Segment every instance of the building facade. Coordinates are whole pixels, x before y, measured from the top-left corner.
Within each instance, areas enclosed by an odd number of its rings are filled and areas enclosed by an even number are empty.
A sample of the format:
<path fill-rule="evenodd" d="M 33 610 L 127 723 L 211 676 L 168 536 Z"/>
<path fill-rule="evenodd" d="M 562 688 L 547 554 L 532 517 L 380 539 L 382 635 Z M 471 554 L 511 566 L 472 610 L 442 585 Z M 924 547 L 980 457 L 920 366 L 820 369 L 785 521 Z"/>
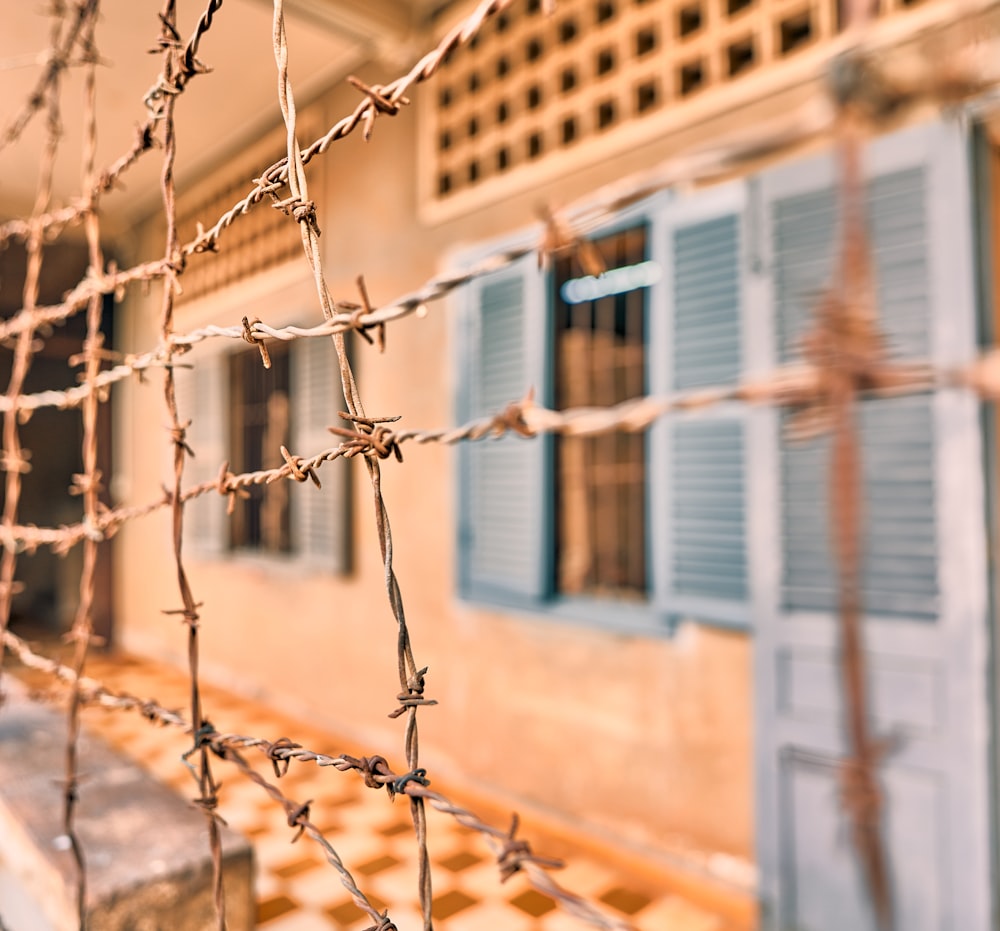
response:
<path fill-rule="evenodd" d="M 839 800 L 844 745 L 837 671 L 836 586 L 829 545 L 827 441 L 790 442 L 780 412 L 734 404 L 658 422 L 648 430 L 590 438 L 488 439 L 454 449 L 416 444 L 382 471 L 396 563 L 418 664 L 428 666 L 427 695 L 440 703 L 420 712 L 422 754 L 431 775 L 662 867 L 686 890 L 728 902 L 732 913 L 771 929 L 873 928 Z M 809 110 L 840 41 L 835 4 L 566 2 L 551 16 L 526 0 L 490 21 L 397 118 L 378 118 L 371 142 L 351 135 L 309 168 L 332 294 L 356 302 L 359 273 L 375 305 L 388 303 L 437 275 L 458 273 L 544 239 L 538 204 L 582 204 L 612 183 L 629 184 L 657 166 Z M 592 222 L 587 231 L 606 273 L 565 254 L 542 267 L 532 252 L 389 328 L 385 353 L 354 338 L 351 349 L 368 410 L 402 416 L 403 427 L 438 427 L 493 413 L 529 390 L 548 408 L 587 407 L 753 378 L 795 358 L 818 298 L 834 272 L 837 213 L 835 156 L 823 134 L 801 134 L 799 149 L 768 150 L 709 185 L 652 192 Z M 953 389 L 863 404 L 866 493 L 864 604 L 876 727 L 900 739 L 883 769 L 888 806 L 886 833 L 901 928 L 987 928 L 992 919 L 993 769 L 989 517 L 992 441 L 973 397 Z M 322 487 L 276 482 L 226 513 L 226 498 L 206 495 L 187 507 L 185 544 L 202 619 L 204 674 L 339 732 L 375 753 L 401 759 L 402 725 L 385 717 L 395 704 L 395 624 L 387 600 L 366 472 L 357 461 L 338 460 L 322 467 Z M 984 121 L 914 112 L 867 146 L 867 199 L 881 323 L 894 356 L 959 367 L 991 340 L 997 150 Z M 189 483 L 280 465 L 280 445 L 303 457 L 330 446 L 341 403 L 332 344 L 325 338 L 268 343 L 273 366 L 265 373 L 256 349 L 216 338 L 195 345 L 177 382 L 182 415 L 191 417 Z M 191 257 L 177 329 L 258 318 L 273 326 L 318 324 L 321 314 L 292 220 L 262 205 L 220 237 L 220 255 Z M 127 524 L 116 537 L 116 639 L 128 649 L 184 660 L 171 573 L 143 569 L 167 563 L 168 516 Z M 168 469 L 163 444 L 150 439 L 162 408 L 158 385 L 131 383 L 116 397 L 121 501 L 153 500 Z M 183 230 L 215 219 L 283 148 L 279 127 L 182 194 Z M 950 6 L 929 1 L 882 11 L 871 32 L 878 49 L 919 56 L 921 29 L 943 36 Z M 314 138 L 357 104 L 353 89 L 339 84 L 302 109 L 303 140 Z M 131 299 L 120 328 L 127 351 L 155 346 L 155 297 Z M 155 217 L 135 250 L 156 253 Z M 359 71 L 372 84 L 387 77 L 377 61 Z"/>

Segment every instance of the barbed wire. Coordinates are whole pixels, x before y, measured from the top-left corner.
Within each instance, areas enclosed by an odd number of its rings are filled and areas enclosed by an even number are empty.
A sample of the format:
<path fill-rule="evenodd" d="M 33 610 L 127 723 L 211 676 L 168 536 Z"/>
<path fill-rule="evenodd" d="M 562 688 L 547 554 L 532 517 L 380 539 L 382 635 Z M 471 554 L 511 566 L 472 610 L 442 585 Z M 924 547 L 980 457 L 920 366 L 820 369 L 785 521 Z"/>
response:
<path fill-rule="evenodd" d="M 192 725 L 150 702 L 130 705 L 162 722 L 187 728 L 198 763 L 199 803 L 208 820 L 218 926 L 225 927 L 217 788 L 209 763 L 210 751 L 238 767 L 285 809 L 289 822 L 318 841 L 355 899 L 383 931 L 394 927 L 387 915 L 373 910 L 330 845 L 308 820 L 308 811 L 250 768 L 238 747 L 255 746 L 267 753 L 278 775 L 279 763 L 306 759 L 311 752 L 290 742 L 216 734 L 204 715 L 199 686 L 198 605 L 188 583 L 182 555 L 184 503 L 211 490 L 228 496 L 230 510 L 245 487 L 287 479 L 317 482 L 320 465 L 338 458 L 363 458 L 371 481 L 388 602 L 397 626 L 398 716 L 405 716 L 406 775 L 397 776 L 381 758 L 311 757 L 316 764 L 357 769 L 372 786 L 408 796 L 418 849 L 418 884 L 425 928 L 430 931 L 431 876 L 426 838 L 425 802 L 485 834 L 500 862 L 502 878 L 517 870 L 575 915 L 601 928 L 629 927 L 557 886 L 515 833 L 490 827 L 428 788 L 418 754 L 416 710 L 435 701 L 424 697 L 426 671 L 414 659 L 399 585 L 393 570 L 393 542 L 380 480 L 380 461 L 391 456 L 401 460 L 403 443 L 452 443 L 512 433 L 527 437 L 549 432 L 577 436 L 644 429 L 670 413 L 696 414 L 731 401 L 802 408 L 810 427 L 834 434 L 831 497 L 840 581 L 843 691 L 852 749 L 843 764 L 854 839 L 880 928 L 893 922 L 878 800 L 878 742 L 864 724 L 867 705 L 859 619 L 857 506 L 862 494 L 854 406 L 860 397 L 962 387 L 989 398 L 1000 394 L 1000 356 L 991 353 L 960 369 L 938 369 L 928 364 L 891 365 L 872 349 L 877 341 L 870 319 L 870 263 L 858 206 L 857 164 L 861 127 L 888 121 L 922 101 L 951 104 L 996 88 L 997 76 L 971 58 L 908 81 L 890 76 L 866 43 L 864 3 L 850 4 L 848 37 L 821 62 L 830 100 L 666 163 L 653 172 L 610 187 L 586 204 L 544 212 L 540 246 L 516 248 L 454 275 L 439 276 L 385 308 L 372 308 L 361 280 L 362 306 L 334 301 L 325 282 L 316 205 L 309 199 L 305 164 L 360 126 L 368 139 L 378 115 L 396 115 L 407 102 L 407 89 L 431 77 L 449 52 L 474 38 L 486 20 L 510 6 L 511 0 L 484 1 L 404 76 L 388 84 L 372 86 L 350 79 L 366 99 L 305 150 L 298 143 L 281 0 L 274 0 L 274 48 L 288 154 L 259 175 L 250 194 L 189 243 L 179 243 L 174 209 L 175 105 L 187 82 L 206 69 L 197 57 L 199 41 L 223 3 L 210 0 L 186 46 L 179 41 L 174 0 L 164 0 L 159 41 L 164 68 L 145 98 L 150 117 L 129 152 L 96 178 L 91 156 L 82 186 L 88 197 L 51 212 L 51 163 L 58 141 L 58 78 L 98 6 L 91 0 L 76 4 L 66 32 L 53 28 L 50 59 L 37 102 L 31 98 L 0 144 L 13 142 L 36 111 L 49 108 L 48 135 L 32 219 L 0 226 L 0 247 L 13 236 L 26 239 L 28 262 L 22 310 L 0 325 L 0 340 L 15 340 L 14 367 L 6 394 L 0 400 L 7 481 L 0 535 L 0 632 L 6 649 L 23 656 L 27 647 L 8 630 L 16 556 L 44 544 L 63 552 L 82 540 L 86 555 L 74 635 L 77 646 L 73 668 L 61 667 L 57 676 L 73 686 L 67 751 L 66 828 L 78 862 L 80 924 L 86 924 L 84 859 L 73 832 L 77 716 L 92 681 L 83 677 L 97 545 L 126 521 L 168 506 L 171 510 L 174 557 L 182 606 L 187 632 Z M 636 399 L 608 408 L 553 411 L 535 405 L 530 393 L 493 415 L 447 430 L 397 430 L 394 418 L 367 418 L 345 348 L 344 333 L 376 331 L 382 343 L 386 323 L 425 309 L 428 302 L 539 249 L 542 258 L 575 251 L 587 270 L 587 237 L 619 209 L 668 186 L 708 181 L 830 133 L 841 142 L 842 187 L 841 278 L 839 290 L 822 304 L 816 333 L 806 342 L 807 362 L 740 385 Z M 190 453 L 174 390 L 175 358 L 209 337 L 242 338 L 254 342 L 333 336 L 348 411 L 341 415 L 348 425 L 330 428 L 343 442 L 306 459 L 283 450 L 284 466 L 234 476 L 223 463 L 217 480 L 182 490 L 185 457 Z M 297 222 L 325 321 L 317 327 L 270 328 L 258 321 L 179 334 L 173 328 L 174 305 L 187 256 L 216 249 L 221 232 L 266 197 Z M 94 418 L 112 383 L 161 366 L 174 456 L 173 487 L 155 502 L 132 508 L 106 509 L 99 503 Z M 84 470 L 74 482 L 84 499 L 84 520 L 73 527 L 37 528 L 16 524 L 25 460 L 17 427 L 33 409 L 84 406 Z M 164 166 L 161 182 L 167 232 L 163 258 L 124 270 L 103 270 L 96 237 L 96 199 L 156 141 L 154 128 L 163 128 Z M 100 372 L 99 311 L 101 295 L 163 278 L 160 347 Z M 83 385 L 26 396 L 22 390 L 38 337 L 84 308 L 89 308 Z M 84 216 L 87 220 L 92 268 L 58 306 L 37 306 L 43 237 Z M 977 16 L 992 3 L 963 4 L 962 17 Z M 94 67 L 97 53 L 89 46 L 82 57 Z"/>
<path fill-rule="evenodd" d="M 79 601 L 68 639 L 74 644 L 73 681 L 67 717 L 63 832 L 69 839 L 77 867 L 77 913 L 81 929 L 87 925 L 87 873 L 82 841 L 76 831 L 75 816 L 79 798 L 78 743 L 81 727 L 80 714 L 82 706 L 79 686 L 93 634 L 93 611 L 99 540 L 90 536 L 83 543 L 83 561 L 79 584 Z M 80 33 L 82 56 L 86 62 L 83 105 L 84 121 L 82 170 L 82 186 L 85 190 L 93 185 L 97 142 L 96 70 L 99 59 L 95 36 L 99 6 L 96 2 Z M 92 391 L 84 403 L 81 445 L 82 472 L 73 476 L 73 486 L 69 492 L 82 496 L 85 521 L 91 524 L 96 520 L 100 505 L 101 473 L 98 467 L 98 394 Z M 103 301 L 100 295 L 93 295 L 88 304 L 82 357 L 86 382 L 91 385 L 101 369 L 103 337 L 101 333 Z M 104 267 L 99 216 L 91 209 L 85 217 L 85 232 L 90 268 Z"/>
<path fill-rule="evenodd" d="M 229 499 L 229 511 L 246 488 L 272 484 L 282 479 L 321 484 L 317 473 L 325 463 L 360 456 L 381 458 L 402 457 L 402 445 L 451 444 L 499 437 L 511 432 L 525 438 L 554 433 L 567 436 L 594 436 L 615 432 L 641 432 L 662 419 L 681 414 L 687 417 L 710 416 L 715 408 L 727 404 L 804 408 L 818 404 L 824 393 L 824 375 L 818 366 L 805 362 L 782 366 L 766 375 L 731 385 L 691 389 L 662 396 L 643 396 L 606 407 L 584 407 L 555 410 L 537 404 L 531 389 L 498 411 L 454 427 L 434 429 L 395 428 L 386 423 L 375 424 L 367 433 L 331 426 L 330 431 L 345 441 L 307 456 L 296 455 L 281 447 L 283 466 L 235 474 L 229 470 L 229 462 L 221 462 L 217 478 L 184 489 L 180 498 L 185 503 L 206 494 L 217 493 Z M 936 367 L 928 362 L 885 363 L 863 394 L 869 397 L 895 397 L 951 388 L 969 389 L 985 400 L 1000 399 L 1000 350 L 990 350 L 963 367 Z M 172 505 L 172 493 L 165 490 L 162 497 L 142 505 L 100 510 L 95 518 L 77 524 L 46 528 L 23 524 L 0 529 L 0 545 L 29 553 L 44 545 L 61 554 L 85 539 L 109 539 L 121 525 Z"/>
<path fill-rule="evenodd" d="M 705 183 L 832 132 L 836 111 L 827 101 L 810 101 L 795 111 L 749 131 L 740 132 L 693 153 L 671 158 L 653 170 L 608 186 L 556 211 L 546 207 L 543 213 L 544 227 L 539 242 L 497 252 L 462 270 L 432 277 L 426 283 L 378 308 L 335 300 L 332 315 L 319 325 L 272 327 L 259 320 L 227 326 L 209 325 L 181 334 L 172 334 L 170 344 L 131 357 L 101 374 L 94 384 L 99 390 L 160 365 L 177 350 L 216 337 L 245 340 L 319 338 L 353 330 L 363 334 L 413 314 L 424 315 L 431 303 L 480 278 L 504 269 L 534 252 L 545 265 L 556 255 L 579 250 L 593 233 L 624 208 L 677 185 Z M 998 75 L 977 78 L 971 71 L 931 71 L 929 76 L 892 78 L 863 50 L 828 57 L 827 88 L 861 113 L 866 120 L 884 122 L 888 113 L 897 118 L 908 109 L 927 103 L 954 103 L 998 88 Z M 176 263 L 160 260 L 103 275 L 91 274 L 59 305 L 41 310 L 31 321 L 49 325 L 60 323 L 84 307 L 94 294 L 119 292 L 131 283 L 179 275 Z M 75 408 L 95 389 L 88 384 L 58 391 L 48 390 L 14 400 L 0 398 L 0 412 L 15 404 L 23 412 L 48 407 Z M 16 316 L 0 325 L 0 341 L 17 334 L 29 321 Z M 978 4 L 970 10 L 963 7 L 965 17 L 982 14 Z"/>

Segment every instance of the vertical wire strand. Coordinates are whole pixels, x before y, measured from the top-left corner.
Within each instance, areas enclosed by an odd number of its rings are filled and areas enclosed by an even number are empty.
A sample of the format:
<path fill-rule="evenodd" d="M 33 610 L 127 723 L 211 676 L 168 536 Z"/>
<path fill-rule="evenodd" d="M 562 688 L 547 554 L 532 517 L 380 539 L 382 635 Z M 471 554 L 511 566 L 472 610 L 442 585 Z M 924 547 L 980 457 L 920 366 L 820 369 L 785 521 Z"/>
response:
<path fill-rule="evenodd" d="M 182 488 L 185 460 L 190 451 L 185 437 L 190 421 L 182 422 L 177 407 L 175 376 L 168 356 L 164 381 L 164 398 L 173 445 L 172 536 L 175 567 L 182 608 L 177 611 L 183 618 L 188 630 L 188 656 L 191 716 L 194 732 L 194 742 L 189 754 L 196 756 L 199 797 L 194 801 L 205 812 L 213 870 L 213 893 L 218 931 L 225 931 L 226 921 L 220 825 L 217 813 L 218 789 L 202 735 L 208 724 L 203 711 L 199 680 L 199 605 L 195 600 L 183 561 L 183 526 L 184 506 Z M 177 146 L 174 110 L 177 94 L 167 90 L 163 98 L 164 155 L 161 179 L 161 189 L 166 225 L 164 256 L 171 269 L 164 282 L 161 322 L 162 343 L 169 346 L 173 328 L 174 305 L 177 288 L 176 278 L 183 269 L 177 234 L 174 170 Z M 165 0 L 161 16 L 162 27 L 160 41 L 163 52 L 163 86 L 171 90 L 179 71 L 178 62 L 181 46 L 176 26 L 176 0 Z"/>
<path fill-rule="evenodd" d="M 82 411 L 83 429 L 81 452 L 83 471 L 74 477 L 74 491 L 83 497 L 84 523 L 94 531 L 83 540 L 83 563 L 79 585 L 79 601 L 69 639 L 74 645 L 73 671 L 74 675 L 67 715 L 66 770 L 64 793 L 64 833 L 69 838 L 77 869 L 77 910 L 81 931 L 87 925 L 87 877 L 85 857 L 81 841 L 75 830 L 75 812 L 79 797 L 78 770 L 78 745 L 82 704 L 80 684 L 93 631 L 94 586 L 98 555 L 99 537 L 96 530 L 99 514 L 100 474 L 97 467 L 98 451 L 97 427 L 100 399 L 99 392 L 94 388 L 85 400 Z M 84 81 L 84 125 L 82 171 L 82 191 L 93 189 L 97 138 L 96 92 L 96 71 L 98 60 L 95 37 L 99 3 L 94 1 L 80 34 L 80 49 L 86 65 Z M 101 331 L 103 296 L 95 293 L 89 300 L 86 316 L 87 327 L 82 356 L 85 367 L 85 381 L 93 387 L 100 370 L 102 342 Z M 84 219 L 89 265 L 95 274 L 102 272 L 104 263 L 100 240 L 100 228 L 96 199 L 93 195 Z"/>

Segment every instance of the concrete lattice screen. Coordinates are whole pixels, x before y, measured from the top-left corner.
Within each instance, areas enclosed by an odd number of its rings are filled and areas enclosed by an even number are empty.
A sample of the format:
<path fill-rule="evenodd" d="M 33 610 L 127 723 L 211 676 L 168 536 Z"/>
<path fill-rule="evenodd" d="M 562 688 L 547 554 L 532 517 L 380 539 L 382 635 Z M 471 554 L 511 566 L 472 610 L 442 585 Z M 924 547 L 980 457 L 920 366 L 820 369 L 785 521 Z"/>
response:
<path fill-rule="evenodd" d="M 188 42 L 181 41 L 173 2 L 164 5 L 160 38 L 162 68 L 146 99 L 148 115 L 132 150 L 103 171 L 85 157 L 84 196 L 65 207 L 51 207 L 49 168 L 59 141 L 55 131 L 60 72 L 71 59 L 96 68 L 100 13 L 95 0 L 56 7 L 52 55 L 38 89 L 0 139 L 0 148 L 14 144 L 32 119 L 49 120 L 34 215 L 0 225 L 0 243 L 23 240 L 27 257 L 22 307 L 0 324 L 0 336 L 14 346 L 10 380 L 2 400 L 5 489 L 0 570 L 0 627 L 6 652 L 68 684 L 70 695 L 64 795 L 66 832 L 79 866 L 78 906 L 82 925 L 87 915 L 85 855 L 74 830 L 74 810 L 79 792 L 76 752 L 80 708 L 86 703 L 141 713 L 151 720 L 193 734 L 189 756 L 211 841 L 222 927 L 222 855 L 216 816 L 220 767 L 237 769 L 285 810 L 290 828 L 315 841 L 378 931 L 393 927 L 391 917 L 373 906 L 309 815 L 309 804 L 291 798 L 248 764 L 246 750 L 261 750 L 279 773 L 293 760 L 360 772 L 369 786 L 408 797 L 421 864 L 417 885 L 426 927 L 430 927 L 431 884 L 424 806 L 431 806 L 484 835 L 496 853 L 501 879 L 517 871 L 574 915 L 596 927 L 625 928 L 625 923 L 561 887 L 551 878 L 551 862 L 534 854 L 512 828 L 491 826 L 430 788 L 419 758 L 418 709 L 432 703 L 407 630 L 402 593 L 392 570 L 392 538 L 379 480 L 381 460 L 401 457 L 405 443 L 456 443 L 514 431 L 529 440 L 545 432 L 576 436 L 640 430 L 674 411 L 696 412 L 730 401 L 794 406 L 833 436 L 831 497 L 843 546 L 840 570 L 845 700 L 851 721 L 865 721 L 864 658 L 859 632 L 857 541 L 857 398 L 865 392 L 925 393 L 943 384 L 960 384 L 988 398 L 997 393 L 996 359 L 990 355 L 957 372 L 888 361 L 866 302 L 872 293 L 857 162 L 863 133 L 913 105 L 972 96 L 993 87 L 997 77 L 974 70 L 912 81 L 888 80 L 861 51 L 865 11 L 848 12 L 858 29 L 832 71 L 833 105 L 703 150 L 679 156 L 653 172 L 547 217 L 538 250 L 543 260 L 571 254 L 587 263 L 587 237 L 622 206 L 668 185 L 705 181 L 756 164 L 760 156 L 837 135 L 842 159 L 838 288 L 821 307 L 807 360 L 751 382 L 631 400 L 603 409 L 546 410 L 526 395 L 490 417 L 454 429 L 406 430 L 366 415 L 343 340 L 349 331 L 381 344 L 388 325 L 534 249 L 499 254 L 460 275 L 442 276 L 380 309 L 371 306 L 362 282 L 359 306 L 334 302 L 325 284 L 317 208 L 303 167 L 359 126 L 378 145 L 378 118 L 410 118 L 407 99 L 457 51 L 435 93 L 438 131 L 437 191 L 445 199 L 454 186 L 440 179 L 464 172 L 464 186 L 516 166 L 521 155 L 474 171 L 478 129 L 459 146 L 443 140 L 445 112 L 455 113 L 479 91 L 474 63 L 511 56 L 500 79 L 512 81 L 544 58 L 520 23 L 546 14 L 540 7 L 486 0 L 401 78 L 374 88 L 355 80 L 362 102 L 309 145 L 296 118 L 281 0 L 275 0 L 275 56 L 287 142 L 284 158 L 256 169 L 250 192 L 232 207 L 229 184 L 205 197 L 176 224 L 177 200 L 169 170 L 161 187 L 167 225 L 164 257 L 127 269 L 111 268 L 101 253 L 100 200 L 118 178 L 158 146 L 168 167 L 176 156 L 174 112 L 203 71 L 198 48 L 223 4 L 210 1 Z M 184 503 L 207 493 L 236 499 L 247 486 L 322 478 L 324 464 L 340 457 L 361 458 L 371 479 L 389 603 L 398 624 L 399 716 L 405 718 L 407 773 L 392 772 L 384 758 L 320 755 L 293 742 L 221 733 L 209 725 L 198 687 L 199 625 L 209 623 L 187 578 L 181 534 Z M 197 344 L 208 339 L 243 339 L 259 348 L 266 366 L 268 340 L 332 339 L 348 408 L 330 449 L 282 451 L 282 467 L 239 476 L 222 467 L 216 479 L 191 486 L 185 480 L 191 412 L 177 409 L 173 365 L 198 363 Z M 107 558 L 107 541 L 123 523 L 163 508 L 173 515 L 174 565 L 157 568 L 178 578 L 178 604 L 169 608 L 185 622 L 191 674 L 191 708 L 183 715 L 150 701 L 111 690 L 82 675 L 94 625 L 93 596 L 100 558 Z M 708 82 L 734 77 L 762 56 L 791 53 L 804 36 L 833 34 L 832 8 L 781 3 L 744 35 L 735 4 L 717 30 L 698 22 L 697 4 L 670 9 L 682 39 L 705 28 L 704 38 L 670 47 L 669 91 L 643 80 L 608 109 L 606 100 L 571 132 L 563 115 L 560 144 L 585 146 L 591 134 L 616 131 L 620 113 L 667 108 Z M 164 382 L 164 408 L 171 426 L 172 483 L 159 500 L 111 509 L 102 504 L 98 412 L 111 385 L 141 373 Z M 206 294 L 260 263 L 286 257 L 292 247 L 302 247 L 317 285 L 317 325 L 275 329 L 258 322 L 180 333 L 174 327 L 174 304 L 191 260 L 194 293 Z M 24 416 L 41 408 L 82 409 L 82 468 L 72 490 L 83 499 L 83 520 L 65 527 L 37 527 L 21 509 L 21 476 L 28 465 L 20 432 Z M 42 547 L 83 553 L 80 601 L 73 626 L 74 663 L 67 667 L 38 655 L 8 628 L 21 554 Z M 876 735 L 855 722 L 847 761 L 853 792 L 845 794 L 856 846 L 879 921 L 887 928 L 892 918 L 878 808 L 880 751 Z M 120 359 L 102 347 L 103 297 L 149 281 L 162 285 L 161 343 L 147 352 Z M 24 388 L 38 338 L 77 313 L 86 318 L 82 383 L 66 390 L 29 393 Z M 620 57 L 668 54 L 642 3 L 618 18 L 611 3 L 600 3 L 593 38 L 597 72 L 615 72 Z M 84 226 L 90 262 L 88 273 L 59 304 L 41 305 L 38 296 L 47 244 L 73 223 Z M 545 21 L 547 32 L 570 43 L 572 4 Z M 528 161 L 549 149 L 531 142 L 529 104 L 513 118 L 524 121 Z M 84 101 L 90 136 L 95 132 L 92 80 Z M 208 254 L 229 236 L 238 246 L 227 259 Z M 595 48 L 606 39 L 618 52 Z M 227 266 L 213 278 L 213 261 Z"/>

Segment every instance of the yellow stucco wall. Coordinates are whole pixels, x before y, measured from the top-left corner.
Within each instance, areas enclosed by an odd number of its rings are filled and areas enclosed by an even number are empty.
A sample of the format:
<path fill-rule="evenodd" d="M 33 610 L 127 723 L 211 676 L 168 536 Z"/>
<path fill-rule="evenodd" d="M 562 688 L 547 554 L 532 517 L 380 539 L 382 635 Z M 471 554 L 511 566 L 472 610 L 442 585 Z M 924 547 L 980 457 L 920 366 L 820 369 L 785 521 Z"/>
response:
<path fill-rule="evenodd" d="M 566 824 L 704 866 L 719 852 L 744 862 L 753 860 L 753 818 L 751 641 L 748 635 L 684 622 L 672 638 L 627 636 L 568 621 L 481 609 L 457 600 L 455 537 L 456 468 L 453 451 L 432 445 L 406 447 L 406 462 L 383 464 L 383 489 L 394 529 L 395 559 L 418 664 L 430 666 L 426 693 L 440 704 L 419 714 L 422 755 L 432 772 L 529 810 L 546 811 Z M 293 565 L 240 556 L 190 564 L 191 583 L 202 608 L 202 658 L 204 676 L 263 697 L 354 739 L 402 768 L 402 719 L 388 720 L 396 696 L 395 625 L 386 599 L 368 482 L 362 463 L 337 461 L 325 469 L 353 468 L 353 571 L 346 577 L 308 575 Z M 399 118 L 379 120 L 371 144 L 357 134 L 338 144 L 309 170 L 327 189 L 320 211 L 328 279 L 336 298 L 354 299 L 354 277 L 363 272 L 376 305 L 412 289 L 442 269 L 442 257 L 457 248 L 495 238 L 533 223 L 539 191 L 522 193 L 479 213 L 428 228 L 416 220 L 415 168 L 416 114 L 406 110 Z M 356 374 L 369 412 L 403 415 L 402 426 L 431 427 L 453 424 L 450 305 L 442 301 L 423 320 L 412 317 L 390 326 L 385 356 L 358 341 Z M 164 511 L 125 526 L 116 538 L 117 639 L 128 649 L 185 662 L 186 634 L 177 618 L 161 612 L 180 605 L 170 560 L 169 517 Z M 170 471 L 160 377 L 118 389 L 118 500 L 130 504 L 155 499 Z M 247 311 L 277 325 L 296 307 L 321 320 L 303 259 L 287 283 L 284 269 L 251 284 L 227 302 L 215 322 L 233 324 Z M 564 203 L 608 181 L 651 165 L 690 139 L 673 137 L 561 179 L 546 188 L 545 198 Z M 147 298 L 132 296 L 122 316 L 123 348 L 138 351 L 156 345 L 157 289 Z M 356 103 L 350 89 L 335 89 L 321 103 L 329 125 Z M 177 312 L 181 331 L 212 315 L 203 304 Z M 140 249 L 149 258 L 161 247 L 151 233 Z M 219 348 L 201 344 L 191 358 Z"/>

